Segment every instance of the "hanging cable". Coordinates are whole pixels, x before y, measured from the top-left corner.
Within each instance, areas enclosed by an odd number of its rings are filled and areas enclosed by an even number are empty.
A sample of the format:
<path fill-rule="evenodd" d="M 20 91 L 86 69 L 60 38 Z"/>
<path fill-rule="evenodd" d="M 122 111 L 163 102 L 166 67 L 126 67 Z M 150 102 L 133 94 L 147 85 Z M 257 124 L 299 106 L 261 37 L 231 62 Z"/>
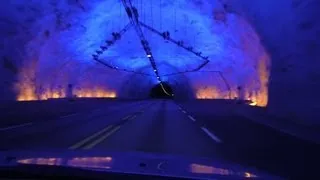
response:
<path fill-rule="evenodd" d="M 158 80 L 159 81 L 161 82 L 161 79 L 159 73 L 159 69 L 158 69 L 154 58 L 152 54 L 151 47 L 150 49 L 149 43 L 146 39 L 144 34 L 142 31 L 141 25 L 139 22 L 139 15 L 136 8 L 132 5 L 131 0 L 122 0 L 123 5 L 127 12 L 127 14 L 130 20 L 133 25 L 138 36 L 146 54 L 151 65 Z"/>
<path fill-rule="evenodd" d="M 142 0 L 140 0 L 140 10 L 141 18 L 143 15 L 143 11 L 142 4 Z"/>
<path fill-rule="evenodd" d="M 121 29 L 122 25 L 122 7 L 121 0 L 119 0 L 119 9 L 120 19 L 119 17 L 120 21 L 119 23 L 118 21 L 119 25 L 119 31 Z"/>
<path fill-rule="evenodd" d="M 146 22 L 146 4 L 144 7 L 144 22 Z"/>
<path fill-rule="evenodd" d="M 190 46 L 185 46 L 183 41 L 179 40 L 181 41 L 174 40 L 173 37 L 172 39 L 169 32 L 168 31 L 164 32 L 161 32 L 141 22 L 139 22 L 140 25 L 150 31 L 162 37 L 170 42 L 175 44 L 180 47 L 190 52 L 204 60 L 205 61 L 196 68 L 190 71 L 197 71 L 199 70 L 209 63 L 208 56 L 204 56 L 203 57 L 202 52 L 197 52 Z"/>
<path fill-rule="evenodd" d="M 160 84 L 160 85 L 164 93 L 169 96 L 172 96 L 172 94 L 169 94 L 165 89 L 161 81 Z"/>
<path fill-rule="evenodd" d="M 151 19 L 151 27 L 153 27 L 153 0 L 151 0 L 151 17 L 150 15 Z"/>
<path fill-rule="evenodd" d="M 160 31 L 162 31 L 162 0 L 160 0 Z"/>
<path fill-rule="evenodd" d="M 176 26 L 176 8 L 174 6 L 174 31 L 176 32 L 177 31 Z"/>

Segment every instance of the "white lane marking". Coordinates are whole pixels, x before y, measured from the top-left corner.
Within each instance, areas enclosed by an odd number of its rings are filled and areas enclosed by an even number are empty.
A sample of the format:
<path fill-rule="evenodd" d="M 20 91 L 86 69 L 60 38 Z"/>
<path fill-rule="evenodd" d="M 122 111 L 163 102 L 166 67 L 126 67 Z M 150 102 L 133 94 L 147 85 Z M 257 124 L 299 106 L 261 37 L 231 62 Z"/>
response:
<path fill-rule="evenodd" d="M 191 120 L 195 122 L 197 120 L 192 117 L 193 116 L 188 115 L 188 116 Z"/>
<path fill-rule="evenodd" d="M 65 118 L 77 115 L 79 113 L 74 113 L 72 114 L 66 115 L 64 116 L 59 117 L 61 118 Z"/>
<path fill-rule="evenodd" d="M 10 126 L 11 127 L 0 128 L 0 131 L 4 131 L 14 129 L 16 128 L 28 126 L 34 124 L 30 122 L 31 123 L 26 123 L 18 125 Z"/>
<path fill-rule="evenodd" d="M 88 142 L 92 140 L 102 134 L 106 132 L 114 126 L 110 125 L 105 128 L 97 132 L 90 136 L 75 144 L 68 148 L 71 149 L 76 149 L 82 146 Z"/>
<path fill-rule="evenodd" d="M 157 166 L 158 171 L 159 170 L 164 170 L 160 167 L 166 162 L 160 162 Z"/>
<path fill-rule="evenodd" d="M 83 148 L 84 149 L 90 149 L 92 148 L 103 141 L 104 140 L 115 132 L 119 129 L 120 129 L 120 126 L 118 126 L 116 127 L 109 132 L 102 136 L 98 139 L 88 145 Z"/>
<path fill-rule="evenodd" d="M 183 110 L 181 111 L 186 114 L 187 112 Z"/>
<path fill-rule="evenodd" d="M 210 137 L 215 141 L 218 143 L 219 143 L 223 142 L 216 136 L 212 133 L 206 128 L 205 127 L 201 127 L 202 130 Z"/>
<path fill-rule="evenodd" d="M 132 119 L 136 117 L 136 115 L 131 115 L 133 114 L 129 115 L 121 119 L 122 120 L 128 120 Z"/>

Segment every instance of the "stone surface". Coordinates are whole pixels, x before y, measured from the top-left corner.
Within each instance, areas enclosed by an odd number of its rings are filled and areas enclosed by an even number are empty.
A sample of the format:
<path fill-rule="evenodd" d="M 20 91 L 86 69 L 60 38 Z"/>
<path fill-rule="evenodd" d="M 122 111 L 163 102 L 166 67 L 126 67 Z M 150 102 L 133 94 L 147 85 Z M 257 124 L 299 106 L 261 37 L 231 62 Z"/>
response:
<path fill-rule="evenodd" d="M 171 83 L 177 98 L 220 98 L 239 97 L 254 100 L 261 106 L 267 105 L 271 113 L 309 123 L 319 123 L 313 116 L 319 117 L 317 93 L 320 89 L 319 80 L 319 22 L 317 18 L 319 1 L 299 1 L 283 0 L 279 1 L 231 0 L 189 0 L 131 0 L 140 13 L 140 20 L 161 31 L 170 31 L 171 37 L 180 40 L 209 57 L 210 63 L 201 71 L 221 71 L 221 74 L 214 72 L 201 72 L 164 76 L 168 74 L 189 70 L 201 64 L 202 60 L 191 53 L 168 42 L 144 29 L 145 36 L 149 40 L 158 68 L 163 80 Z M 63 96 L 68 84 L 73 84 L 75 88 L 83 93 L 95 89 L 95 94 L 113 92 L 119 97 L 146 97 L 149 90 L 158 82 L 155 77 L 111 70 L 93 61 L 91 56 L 114 31 L 118 31 L 129 22 L 119 0 L 78 0 L 44 1 L 40 0 L 0 2 L 0 35 L 2 39 L 0 46 L 1 63 L 0 70 L 0 82 L 1 90 L 0 99 L 15 100 L 21 93 L 28 94 L 34 98 L 43 97 Z M 132 27 L 112 48 L 103 53 L 103 60 L 116 66 L 136 71 L 152 74 L 153 70 Z"/>

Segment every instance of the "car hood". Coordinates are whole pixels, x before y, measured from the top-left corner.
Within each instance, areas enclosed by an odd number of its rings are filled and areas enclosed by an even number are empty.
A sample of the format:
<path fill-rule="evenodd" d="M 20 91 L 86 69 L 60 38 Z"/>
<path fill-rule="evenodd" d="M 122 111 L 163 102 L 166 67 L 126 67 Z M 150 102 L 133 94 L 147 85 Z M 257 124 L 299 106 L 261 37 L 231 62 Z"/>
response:
<path fill-rule="evenodd" d="M 189 157 L 173 155 L 157 154 L 137 152 L 113 152 L 81 151 L 46 152 L 24 151 L 12 151 L 8 152 L 0 152 L 0 165 L 6 167 L 11 166 L 26 165 L 59 166 L 88 169 L 94 171 L 101 171 L 134 174 L 141 174 L 172 177 L 180 177 L 196 179 L 208 179 L 220 177 L 224 177 L 237 178 L 241 179 L 245 177 L 250 178 L 272 179 L 277 178 L 269 174 L 264 173 L 252 168 L 248 168 L 215 159 Z"/>

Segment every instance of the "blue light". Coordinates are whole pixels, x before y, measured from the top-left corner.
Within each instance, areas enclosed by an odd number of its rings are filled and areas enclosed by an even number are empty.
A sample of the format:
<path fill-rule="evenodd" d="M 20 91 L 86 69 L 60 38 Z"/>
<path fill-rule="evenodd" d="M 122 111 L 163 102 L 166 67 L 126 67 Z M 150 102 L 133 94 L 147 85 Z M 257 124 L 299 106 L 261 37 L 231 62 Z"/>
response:
<path fill-rule="evenodd" d="M 129 29 L 119 40 L 105 50 L 105 41 L 112 39 L 112 32 L 118 32 L 126 26 L 129 21 L 122 6 L 120 1 L 112 1 L 96 0 L 89 3 L 85 13 L 73 12 L 64 19 L 72 24 L 71 28 L 54 29 L 55 25 L 49 22 L 55 23 L 55 16 L 47 16 L 38 20 L 34 27 L 36 31 L 32 36 L 36 37 L 28 43 L 27 47 L 32 53 L 38 55 L 41 69 L 57 68 L 65 64 L 63 71 L 67 75 L 56 84 L 66 84 L 70 81 L 77 83 L 83 82 L 92 77 L 83 73 L 87 70 L 93 74 L 94 84 L 100 84 L 117 88 L 124 78 L 132 79 L 132 73 L 127 72 L 118 74 L 116 82 L 114 76 L 109 74 L 108 69 L 96 68 L 92 57 L 98 59 L 105 62 L 113 66 L 113 69 L 125 69 L 150 74 L 149 78 L 141 77 L 137 83 L 142 83 L 141 87 L 148 83 L 169 82 L 177 82 L 191 85 L 195 89 L 206 83 L 211 85 L 218 81 L 217 86 L 224 88 L 224 83 L 220 83 L 220 79 L 209 73 L 205 74 L 189 73 L 172 76 L 164 76 L 168 74 L 191 70 L 203 63 L 202 59 L 158 35 L 153 33 L 142 27 L 145 37 L 149 44 L 151 52 L 145 52 L 134 28 Z M 138 10 L 142 22 L 162 32 L 170 31 L 170 37 L 177 41 L 183 41 L 186 47 L 191 47 L 196 52 L 202 52 L 204 58 L 208 57 L 210 62 L 203 70 L 222 70 L 233 89 L 239 84 L 244 84 L 250 79 L 255 82 L 259 80 L 250 77 L 256 77 L 258 73 L 253 67 L 262 56 L 262 51 L 259 45 L 260 41 L 253 28 L 237 15 L 227 14 L 227 24 L 216 23 L 212 17 L 213 5 L 206 4 L 201 7 L 183 0 L 177 0 L 166 6 L 162 6 L 158 11 L 151 11 L 151 0 L 133 1 Z M 49 29 L 53 37 L 42 41 L 40 32 Z M 62 3 L 58 3 L 59 10 L 68 9 L 69 5 Z M 149 58 L 154 58 L 156 66 L 150 64 Z M 160 3 L 153 3 L 153 9 L 158 9 Z M 162 0 L 167 3 L 171 0 Z M 102 55 L 100 51 L 95 50 L 104 50 Z M 113 70 L 114 73 L 122 72 Z M 71 61 L 70 65 L 65 63 Z M 111 78 L 107 81 L 103 80 Z"/>

